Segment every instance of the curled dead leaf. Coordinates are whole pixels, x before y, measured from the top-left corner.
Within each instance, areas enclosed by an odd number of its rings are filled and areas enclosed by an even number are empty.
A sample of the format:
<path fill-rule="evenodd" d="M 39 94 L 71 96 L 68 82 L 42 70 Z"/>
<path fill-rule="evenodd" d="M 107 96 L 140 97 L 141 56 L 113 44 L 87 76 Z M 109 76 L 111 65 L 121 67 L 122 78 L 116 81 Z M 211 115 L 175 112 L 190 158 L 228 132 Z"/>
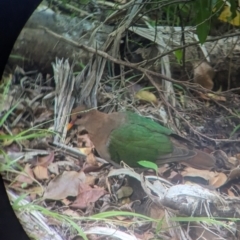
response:
<path fill-rule="evenodd" d="M 210 186 L 212 186 L 216 188 L 218 188 L 225 184 L 227 181 L 227 176 L 223 173 L 215 172 L 207 170 L 201 170 L 189 167 L 188 167 L 184 169 L 185 170 L 181 172 L 182 176 L 187 177 L 195 177 L 202 178 L 208 181 Z"/>
<path fill-rule="evenodd" d="M 148 91 L 142 90 L 138 91 L 135 95 L 135 99 L 136 98 L 140 100 L 146 101 L 151 103 L 156 104 L 158 103 L 158 101 L 155 95 L 152 93 Z"/>
<path fill-rule="evenodd" d="M 49 155 L 43 156 L 39 156 L 37 160 L 37 166 L 41 166 L 46 168 L 47 167 L 53 162 L 54 158 L 54 152 L 52 151 Z"/>

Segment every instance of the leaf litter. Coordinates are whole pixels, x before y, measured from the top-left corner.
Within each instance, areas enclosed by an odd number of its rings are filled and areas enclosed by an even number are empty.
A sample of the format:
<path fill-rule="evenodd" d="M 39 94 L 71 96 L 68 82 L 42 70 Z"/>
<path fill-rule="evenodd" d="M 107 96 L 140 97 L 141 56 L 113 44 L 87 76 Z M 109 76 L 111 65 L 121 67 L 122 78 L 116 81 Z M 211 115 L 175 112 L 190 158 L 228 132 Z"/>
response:
<path fill-rule="evenodd" d="M 77 156 L 60 148 L 54 147 L 48 143 L 54 140 L 52 135 L 26 140 L 11 140 L 4 142 L 3 146 L 6 153 L 12 161 L 16 161 L 21 167 L 13 165 L 12 171 L 7 171 L 2 175 L 9 184 L 8 187 L 19 193 L 26 193 L 30 195 L 29 201 L 40 199 L 44 202 L 43 206 L 69 216 L 80 217 L 97 213 L 103 213 L 111 210 L 128 212 L 129 215 L 121 216 L 113 215 L 110 223 L 102 223 L 97 227 L 87 229 L 86 233 L 121 235 L 121 239 L 131 239 L 119 226 L 124 227 L 133 234 L 132 239 L 150 239 L 157 236 L 154 230 L 161 224 L 161 233 L 164 237 L 175 236 L 182 231 L 182 235 L 187 235 L 187 230 L 170 220 L 172 216 L 211 217 L 213 212 L 215 217 L 232 217 L 233 211 L 239 217 L 239 197 L 240 187 L 238 181 L 240 173 L 238 167 L 240 150 L 235 142 L 231 145 L 217 144 L 221 150 L 213 151 L 213 147 L 200 135 L 188 131 L 192 128 L 188 126 L 184 133 L 191 139 L 198 139 L 203 150 L 216 156 L 218 160 L 214 169 L 202 170 L 196 169 L 186 164 L 174 165 L 165 165 L 157 169 L 159 176 L 155 176 L 155 172 L 147 169 L 139 173 L 125 166 L 118 170 L 107 167 L 96 157 L 93 145 L 87 134 L 73 134 L 69 133 L 69 142 L 87 156 L 81 159 Z M 47 105 L 42 107 L 43 96 L 52 93 L 49 91 L 44 93 L 39 89 L 28 91 L 17 86 L 9 94 L 4 112 L 8 110 L 18 101 L 14 93 L 22 90 L 26 95 L 25 99 L 14 110 L 7 120 L 8 126 L 4 126 L 1 130 L 1 136 L 10 134 L 18 134 L 28 128 L 39 126 L 45 129 L 52 129 L 53 125 L 52 119 L 54 111 L 48 109 Z M 211 119 L 211 111 L 218 114 L 214 122 L 207 120 L 202 128 L 203 122 L 199 120 L 206 107 L 205 102 L 201 111 L 197 109 L 189 114 L 191 124 L 196 124 L 198 128 L 204 130 L 200 133 L 211 132 L 210 138 L 228 138 L 230 130 L 225 125 L 235 127 L 237 123 L 230 119 L 222 118 L 222 113 L 219 106 L 215 109 L 209 105 L 210 110 L 206 114 L 206 119 Z M 214 236 L 227 235 L 226 229 L 214 229 L 212 233 L 202 224 L 189 224 L 189 226 L 208 240 Z M 138 108 L 141 113 L 147 115 L 153 112 L 153 119 L 158 117 L 159 111 L 150 104 L 141 102 Z M 226 112 L 232 103 L 226 98 L 218 95 L 204 94 L 200 100 L 226 102 Z M 156 104 L 160 104 L 155 95 L 145 92 L 138 91 L 137 99 Z M 139 213 L 157 220 L 151 224 L 139 221 L 139 216 L 132 216 L 131 213 Z M 197 76 L 195 71 L 195 81 L 201 84 L 202 79 L 206 76 Z M 24 78 L 22 84 L 33 83 L 33 78 Z M 207 76 L 209 88 L 212 88 L 211 76 Z M 114 231 L 100 225 L 115 227 Z M 93 220 L 89 220 L 86 224 L 95 224 Z M 239 105 L 239 99 L 236 99 L 235 105 Z M 1 156 L 0 160 L 5 162 L 5 158 Z M 226 207 L 223 215 L 222 207 Z M 238 138 L 237 132 L 234 138 Z"/>
<path fill-rule="evenodd" d="M 107 168 L 93 168 L 103 164 L 97 161 L 94 152 L 94 147 L 87 134 L 81 135 L 77 134 L 75 144 L 86 156 L 84 162 L 71 160 L 70 156 L 66 156 L 67 153 L 58 149 L 53 150 L 47 143 L 50 139 L 25 142 L 25 148 L 30 147 L 39 148 L 44 147 L 48 154 L 36 153 L 29 157 L 18 148 L 19 153 L 23 158 L 21 164 L 23 168 L 22 172 L 12 179 L 15 183 L 15 189 L 31 193 L 31 199 L 34 200 L 40 197 L 46 201 L 56 201 L 63 204 L 67 208 L 62 212 L 70 216 L 80 216 L 85 213 L 92 214 L 97 211 L 108 211 L 113 210 L 135 212 L 140 213 L 155 219 L 162 219 L 162 231 L 168 233 L 167 229 L 169 225 L 166 216 L 166 210 L 163 206 L 177 210 L 181 214 L 186 214 L 186 210 L 181 208 L 179 202 L 170 201 L 174 196 L 180 198 L 179 193 L 179 189 L 187 195 L 191 194 L 192 200 L 189 196 L 189 204 L 191 207 L 191 201 L 196 201 L 203 198 L 208 199 L 217 209 L 217 205 L 230 200 L 222 198 L 213 192 L 210 194 L 213 189 L 227 189 L 231 197 L 235 197 L 235 191 L 231 190 L 227 185 L 239 177 L 238 164 L 232 157 L 230 158 L 223 152 L 214 152 L 221 160 L 216 167 L 223 172 L 208 170 L 201 170 L 182 165 L 179 169 L 166 165 L 158 169 L 158 174 L 165 179 L 162 183 L 158 178 L 149 180 L 129 169 L 121 169 L 114 174 Z M 28 115 L 25 120 L 33 120 L 34 125 L 50 119 L 51 115 L 47 109 L 36 107 L 40 110 L 35 112 L 36 116 Z M 134 225 L 136 218 L 132 217 L 114 216 L 115 221 L 121 221 L 120 225 L 129 228 Z M 146 239 L 153 237 L 153 233 L 148 225 L 139 223 L 140 230 L 146 228 L 140 234 L 136 233 L 137 238 Z M 21 132 L 24 126 L 30 126 L 25 122 L 15 121 L 16 134 Z M 15 140 L 4 146 L 13 160 L 13 147 Z M 44 193 L 41 197 L 41 191 L 34 190 L 37 186 L 35 180 L 39 181 L 44 189 Z M 146 177 L 155 173 L 145 170 Z M 207 209 L 206 216 L 210 213 L 213 209 Z M 233 186 L 235 189 L 239 186 L 235 182 Z M 197 208 L 195 214 L 200 216 Z M 70 140 L 74 143 L 74 135 Z M 23 113 L 20 107 L 19 115 Z M 75 210 L 82 210 L 82 214 Z M 48 122 L 45 126 L 51 126 Z M 157 223 L 151 225 L 156 227 Z M 92 167 L 90 172 L 88 167 Z M 178 190 L 173 190 L 174 186 Z M 14 183 L 11 188 L 14 189 Z M 171 183 L 177 184 L 172 186 Z M 23 183 L 27 185 L 23 187 Z M 45 116 L 44 111 L 47 111 Z"/>

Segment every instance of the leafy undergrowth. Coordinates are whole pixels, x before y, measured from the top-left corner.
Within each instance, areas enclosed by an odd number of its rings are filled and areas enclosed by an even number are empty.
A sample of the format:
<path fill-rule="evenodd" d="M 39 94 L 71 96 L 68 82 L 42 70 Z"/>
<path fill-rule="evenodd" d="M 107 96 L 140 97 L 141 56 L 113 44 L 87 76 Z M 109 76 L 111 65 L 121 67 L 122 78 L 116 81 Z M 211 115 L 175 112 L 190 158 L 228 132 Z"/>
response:
<path fill-rule="evenodd" d="M 1 150 L 0 160 L 2 177 L 4 178 L 9 196 L 13 207 L 30 237 L 37 239 L 100 239 L 100 235 L 107 239 L 189 239 L 196 239 L 200 236 L 206 239 L 238 239 L 238 222 L 240 215 L 238 211 L 240 203 L 238 198 L 240 186 L 238 180 L 240 173 L 239 169 L 240 153 L 238 137 L 238 113 L 239 97 L 226 99 L 224 106 L 215 100 L 215 104 L 209 105 L 209 101 L 203 99 L 201 108 L 185 112 L 185 118 L 188 122 L 183 122 L 182 132 L 205 151 L 214 155 L 218 160 L 213 169 L 196 169 L 186 164 L 170 164 L 158 167 L 158 169 L 132 169 L 123 164 L 121 169 L 115 169 L 94 154 L 94 147 L 87 134 L 81 135 L 76 128 L 69 132 L 65 143 L 77 148 L 82 154 L 77 155 L 53 145 L 53 136 L 59 133 L 53 131 L 53 121 L 54 113 L 51 102 L 52 98 L 45 97 L 55 90 L 49 85 L 36 84 L 35 79 L 39 79 L 40 75 L 24 77 L 24 81 L 11 85 L 12 78 L 7 79 L 7 83 L 3 88 L 1 96 L 4 101 L 1 110 L 0 132 Z M 141 113 L 146 115 L 151 112 L 156 112 L 156 108 L 150 104 L 141 104 L 135 103 Z M 222 142 L 213 139 L 228 139 Z"/>

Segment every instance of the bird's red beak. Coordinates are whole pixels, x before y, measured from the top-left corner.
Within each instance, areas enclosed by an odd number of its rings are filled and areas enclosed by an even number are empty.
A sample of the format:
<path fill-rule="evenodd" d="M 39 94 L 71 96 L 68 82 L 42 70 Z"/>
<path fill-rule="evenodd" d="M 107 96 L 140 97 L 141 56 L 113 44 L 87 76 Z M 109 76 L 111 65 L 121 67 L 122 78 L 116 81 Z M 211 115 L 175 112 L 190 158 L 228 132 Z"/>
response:
<path fill-rule="evenodd" d="M 70 121 L 72 122 L 68 123 L 67 127 L 67 131 L 69 131 L 73 126 L 75 122 L 76 121 Z"/>
<path fill-rule="evenodd" d="M 67 127 L 67 131 L 69 131 L 72 127 L 73 125 L 71 121 L 70 123 L 68 123 Z"/>

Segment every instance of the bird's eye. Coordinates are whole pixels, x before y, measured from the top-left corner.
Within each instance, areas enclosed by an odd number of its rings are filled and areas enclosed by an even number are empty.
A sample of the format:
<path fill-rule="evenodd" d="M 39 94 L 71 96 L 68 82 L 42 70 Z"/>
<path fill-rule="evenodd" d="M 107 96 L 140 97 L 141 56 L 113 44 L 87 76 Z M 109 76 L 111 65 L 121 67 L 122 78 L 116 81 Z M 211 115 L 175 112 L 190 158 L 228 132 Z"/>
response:
<path fill-rule="evenodd" d="M 82 115 L 77 115 L 77 118 L 80 119 L 82 118 Z"/>

